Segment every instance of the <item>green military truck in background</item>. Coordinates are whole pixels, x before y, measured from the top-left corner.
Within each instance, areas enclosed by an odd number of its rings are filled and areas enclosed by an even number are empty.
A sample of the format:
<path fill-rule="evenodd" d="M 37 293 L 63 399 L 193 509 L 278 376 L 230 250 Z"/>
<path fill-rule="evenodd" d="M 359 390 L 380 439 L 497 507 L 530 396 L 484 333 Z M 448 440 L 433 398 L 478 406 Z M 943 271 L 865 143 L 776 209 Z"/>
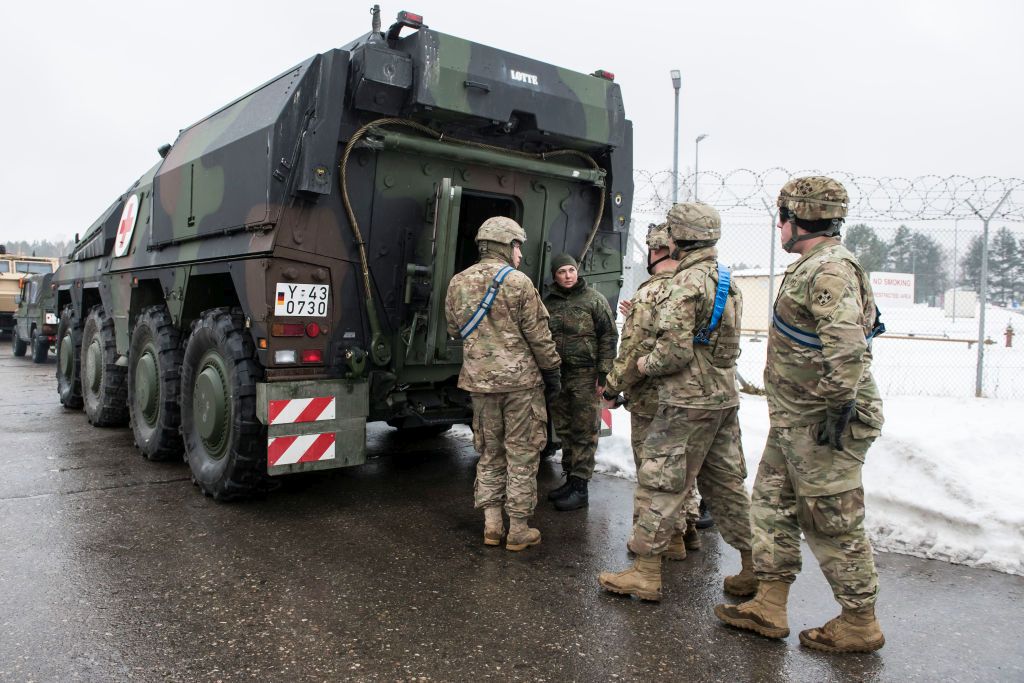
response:
<path fill-rule="evenodd" d="M 60 261 L 55 258 L 41 257 L 7 253 L 6 245 L 0 245 L 0 334 L 11 334 L 14 328 L 15 312 L 18 306 L 18 300 L 21 294 L 21 281 L 31 275 L 53 273 Z"/>
<path fill-rule="evenodd" d="M 475 232 L 484 219 L 498 214 L 515 218 L 529 233 L 521 268 L 543 289 L 551 256 L 564 250 L 580 257 L 582 274 L 616 304 L 632 199 L 632 134 L 619 87 L 609 72 L 579 73 L 433 31 L 416 15 L 403 12 L 386 32 L 374 7 L 372 31 L 342 47 L 313 56 L 180 132 L 175 142 L 160 149 L 161 160 L 119 196 L 83 235 L 54 279 L 60 319 L 57 341 L 59 397 L 66 408 L 82 408 L 96 427 L 129 424 L 142 455 L 153 460 L 185 457 L 202 492 L 224 501 L 271 489 L 274 475 L 364 463 L 367 421 L 382 421 L 400 429 L 440 431 L 471 419 L 470 396 L 457 388 L 462 342 L 447 336 L 443 300 L 451 276 L 476 261 Z"/>
<path fill-rule="evenodd" d="M 30 275 L 22 279 L 19 294 L 16 299 L 17 307 L 14 317 L 14 326 L 11 334 L 13 355 L 21 358 L 30 349 L 34 363 L 46 363 L 50 347 L 55 343 L 58 322 L 54 297 L 51 286 L 52 273 Z"/>

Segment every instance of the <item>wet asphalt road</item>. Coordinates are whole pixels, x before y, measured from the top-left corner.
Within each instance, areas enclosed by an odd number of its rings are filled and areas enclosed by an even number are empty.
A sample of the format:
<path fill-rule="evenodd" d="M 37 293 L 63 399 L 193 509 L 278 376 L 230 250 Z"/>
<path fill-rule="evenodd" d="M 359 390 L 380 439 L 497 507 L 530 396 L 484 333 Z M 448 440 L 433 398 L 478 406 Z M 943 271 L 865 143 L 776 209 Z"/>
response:
<path fill-rule="evenodd" d="M 197 492 L 183 463 L 151 464 L 137 455 L 128 429 L 93 429 L 81 412 L 65 412 L 56 400 L 53 360 L 42 366 L 12 357 L 6 343 L 0 355 L 0 465 L 0 681 L 184 681 L 489 680 L 570 681 L 661 680 L 746 681 L 904 680 L 1024 681 L 1024 578 L 890 554 L 878 555 L 882 592 L 878 609 L 888 644 L 876 654 L 839 657 L 809 651 L 798 645 L 797 631 L 822 623 L 839 611 L 809 552 L 790 599 L 791 638 L 772 642 L 721 626 L 711 613 L 724 575 L 738 569 L 738 556 L 712 531 L 704 532 L 704 550 L 665 568 L 664 602 L 656 605 L 602 593 L 595 582 L 599 570 L 626 568 L 632 483 L 598 475 L 592 485 L 590 509 L 561 514 L 542 503 L 534 520 L 545 536 L 542 545 L 517 554 L 481 545 L 482 517 L 472 509 L 471 489 L 475 460 L 467 431 L 410 444 L 387 427 L 370 432 L 372 460 L 363 467 L 293 478 L 263 501 L 217 505 Z M 541 493 L 558 484 L 554 460 L 542 464 Z"/>

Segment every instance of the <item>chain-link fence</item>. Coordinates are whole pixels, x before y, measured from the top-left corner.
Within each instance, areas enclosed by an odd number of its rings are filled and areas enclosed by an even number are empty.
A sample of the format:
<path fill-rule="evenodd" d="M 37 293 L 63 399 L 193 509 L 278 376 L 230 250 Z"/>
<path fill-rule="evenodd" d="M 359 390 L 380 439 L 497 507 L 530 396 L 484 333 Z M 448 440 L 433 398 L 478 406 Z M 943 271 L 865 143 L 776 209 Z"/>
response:
<path fill-rule="evenodd" d="M 970 396 L 977 393 L 992 398 L 1024 398 L 1024 340 L 1016 339 L 1024 329 L 1024 181 L 1016 179 L 948 177 L 874 178 L 829 171 L 846 186 L 850 194 L 850 212 L 843 229 L 843 239 L 872 276 L 875 293 L 888 332 L 874 343 L 874 373 L 884 395 Z M 779 189 L 792 176 L 818 174 L 774 169 L 759 173 L 740 169 L 726 174 L 701 171 L 697 187 L 693 175 L 679 178 L 678 202 L 698 198 L 717 207 L 724 217 L 719 258 L 733 269 L 733 278 L 744 294 L 744 349 L 738 368 L 746 380 L 760 385 L 765 359 L 765 339 L 771 317 L 771 307 L 788 265 L 798 258 L 781 250 L 774 203 Z M 623 295 L 628 298 L 647 277 L 644 238 L 648 224 L 662 221 L 672 198 L 672 173 L 638 171 Z M 987 255 L 982 249 L 987 229 Z"/>

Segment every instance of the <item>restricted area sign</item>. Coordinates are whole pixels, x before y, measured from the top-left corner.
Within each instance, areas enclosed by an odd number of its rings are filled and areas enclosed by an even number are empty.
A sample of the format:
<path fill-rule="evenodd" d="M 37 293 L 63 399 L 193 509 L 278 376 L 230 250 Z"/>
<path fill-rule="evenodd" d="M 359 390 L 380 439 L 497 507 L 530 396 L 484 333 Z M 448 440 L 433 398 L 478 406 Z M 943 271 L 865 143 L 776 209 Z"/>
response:
<path fill-rule="evenodd" d="M 138 214 L 139 200 L 137 194 L 133 194 L 126 203 L 122 212 L 117 231 L 116 240 L 114 248 L 114 256 L 119 257 L 123 256 L 127 253 L 131 240 Z"/>

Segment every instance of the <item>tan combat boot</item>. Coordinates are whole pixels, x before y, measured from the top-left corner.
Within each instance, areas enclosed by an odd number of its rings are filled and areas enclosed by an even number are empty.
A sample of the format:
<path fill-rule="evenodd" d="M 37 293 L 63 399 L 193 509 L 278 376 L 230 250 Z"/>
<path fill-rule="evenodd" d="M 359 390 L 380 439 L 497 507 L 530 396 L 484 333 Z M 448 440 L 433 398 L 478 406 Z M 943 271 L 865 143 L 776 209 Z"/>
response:
<path fill-rule="evenodd" d="M 655 601 L 661 601 L 661 555 L 648 557 L 638 556 L 634 563 L 634 567 L 620 572 L 602 572 L 598 577 L 600 585 L 605 589 L 619 594 L 634 595 L 642 600 Z"/>
<path fill-rule="evenodd" d="M 790 584 L 777 581 L 761 581 L 758 586 L 756 596 L 751 600 L 737 605 L 723 604 L 715 605 L 714 614 L 725 623 L 738 628 L 749 630 L 769 638 L 785 638 L 790 634 L 786 609 Z"/>
<path fill-rule="evenodd" d="M 541 532 L 537 529 L 529 527 L 525 517 L 510 517 L 510 527 L 508 535 L 506 539 L 506 549 L 510 551 L 521 551 L 528 547 L 540 544 L 541 540 Z"/>
<path fill-rule="evenodd" d="M 699 551 L 702 547 L 702 541 L 695 524 L 693 520 L 688 520 L 683 538 L 687 550 L 694 551 Z"/>
<path fill-rule="evenodd" d="M 664 559 L 681 561 L 686 559 L 687 555 L 687 549 L 684 543 L 684 537 L 682 533 L 678 532 L 674 532 L 663 554 Z"/>
<path fill-rule="evenodd" d="M 823 627 L 804 630 L 799 635 L 801 644 L 816 650 L 832 653 L 867 653 L 880 649 L 886 641 L 874 613 L 874 605 L 854 610 L 844 608 L 840 616 L 829 621 Z"/>
<path fill-rule="evenodd" d="M 723 590 L 727 593 L 735 596 L 746 597 L 754 595 L 757 591 L 758 581 L 753 570 L 752 555 L 750 550 L 740 551 L 741 557 L 741 572 L 736 575 L 728 576 L 724 579 L 723 586 Z"/>
<path fill-rule="evenodd" d="M 501 507 L 489 507 L 484 509 L 485 520 L 484 535 L 484 544 L 490 546 L 499 546 L 502 538 L 505 534 L 505 530 L 502 515 Z"/>

